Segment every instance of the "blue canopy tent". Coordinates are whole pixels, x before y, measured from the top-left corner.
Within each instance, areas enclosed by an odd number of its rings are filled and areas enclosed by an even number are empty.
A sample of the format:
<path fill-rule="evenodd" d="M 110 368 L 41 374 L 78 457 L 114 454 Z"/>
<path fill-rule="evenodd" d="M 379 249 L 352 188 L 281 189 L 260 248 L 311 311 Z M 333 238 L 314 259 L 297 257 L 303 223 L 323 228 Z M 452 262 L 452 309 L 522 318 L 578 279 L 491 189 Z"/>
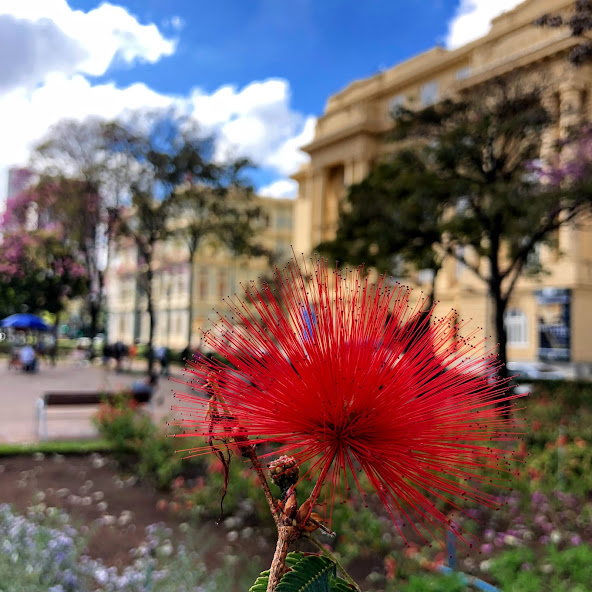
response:
<path fill-rule="evenodd" d="M 0 327 L 5 328 L 12 328 L 18 330 L 25 330 L 48 331 L 52 328 L 47 324 L 38 316 L 30 313 L 16 313 L 0 321 Z"/>

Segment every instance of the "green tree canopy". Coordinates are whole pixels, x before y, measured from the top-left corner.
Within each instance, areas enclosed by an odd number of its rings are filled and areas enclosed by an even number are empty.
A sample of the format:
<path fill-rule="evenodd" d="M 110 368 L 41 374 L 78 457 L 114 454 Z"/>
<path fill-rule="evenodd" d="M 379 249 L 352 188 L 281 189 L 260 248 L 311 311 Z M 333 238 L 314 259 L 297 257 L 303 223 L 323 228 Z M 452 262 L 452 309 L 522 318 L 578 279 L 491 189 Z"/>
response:
<path fill-rule="evenodd" d="M 525 273 L 540 272 L 540 266 L 532 266 L 533 255 L 540 244 L 553 240 L 555 230 L 589 209 L 590 195 L 578 184 L 568 187 L 563 183 L 543 182 L 539 158 L 542 134 L 553 121 L 543 105 L 544 87 L 533 81 L 506 78 L 495 81 L 455 99 L 447 99 L 421 110 L 399 109 L 396 115 L 392 136 L 395 152 L 400 141 L 415 145 L 413 158 L 407 151 L 398 153 L 375 168 L 365 182 L 351 189 L 341 216 L 336 240 L 330 247 L 336 253 L 345 246 L 347 251 L 344 260 L 354 262 L 365 254 L 380 253 L 381 260 L 368 260 L 385 266 L 390 257 L 399 255 L 414 263 L 430 240 L 435 253 L 443 253 L 461 262 L 485 284 L 493 303 L 495 335 L 501 362 L 507 362 L 504 314 L 517 281 Z M 408 215 L 409 204 L 415 204 L 420 216 Z M 342 236 L 347 233 L 354 238 L 351 250 Z M 366 252 L 354 252 L 364 243 Z M 357 245 L 355 239 L 361 235 L 364 239 Z M 404 238 L 404 249 L 396 236 Z M 361 212 L 366 207 L 371 215 Z M 320 245 L 327 252 L 328 245 Z"/>

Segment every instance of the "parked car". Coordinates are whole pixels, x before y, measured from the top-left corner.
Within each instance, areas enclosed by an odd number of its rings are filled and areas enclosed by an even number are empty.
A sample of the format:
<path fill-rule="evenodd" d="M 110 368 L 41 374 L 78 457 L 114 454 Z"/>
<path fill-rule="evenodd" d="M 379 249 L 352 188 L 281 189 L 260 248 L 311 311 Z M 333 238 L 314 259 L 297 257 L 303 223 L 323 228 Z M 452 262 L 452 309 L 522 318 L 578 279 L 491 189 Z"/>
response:
<path fill-rule="evenodd" d="M 527 380 L 531 379 L 548 380 L 563 380 L 566 378 L 563 372 L 552 366 L 544 363 L 511 362 L 507 362 L 507 367 L 510 375 L 515 375 L 518 380 Z"/>

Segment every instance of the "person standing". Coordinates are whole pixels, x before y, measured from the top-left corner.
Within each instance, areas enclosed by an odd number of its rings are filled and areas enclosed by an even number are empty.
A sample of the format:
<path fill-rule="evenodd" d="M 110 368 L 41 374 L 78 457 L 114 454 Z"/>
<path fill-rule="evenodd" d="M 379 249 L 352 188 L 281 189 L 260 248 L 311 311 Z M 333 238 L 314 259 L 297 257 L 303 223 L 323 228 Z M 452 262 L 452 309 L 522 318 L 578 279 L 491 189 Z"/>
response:
<path fill-rule="evenodd" d="M 20 361 L 24 372 L 28 372 L 32 373 L 36 371 L 37 366 L 37 362 L 35 350 L 33 348 L 30 344 L 25 344 L 21 349 L 19 353 Z"/>
<path fill-rule="evenodd" d="M 169 375 L 168 364 L 168 348 L 163 345 L 156 348 L 156 357 L 161 366 L 160 373 L 162 375 Z"/>

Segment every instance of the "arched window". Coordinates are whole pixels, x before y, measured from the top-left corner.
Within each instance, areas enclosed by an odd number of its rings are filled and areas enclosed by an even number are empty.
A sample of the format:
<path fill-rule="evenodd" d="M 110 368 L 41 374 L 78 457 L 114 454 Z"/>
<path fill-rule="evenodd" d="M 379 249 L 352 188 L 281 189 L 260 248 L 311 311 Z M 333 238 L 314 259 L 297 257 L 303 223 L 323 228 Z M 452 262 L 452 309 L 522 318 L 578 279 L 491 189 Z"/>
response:
<path fill-rule="evenodd" d="M 505 325 L 507 336 L 507 345 L 515 347 L 523 347 L 528 345 L 528 327 L 526 315 L 519 309 L 508 309 L 505 314 Z"/>

